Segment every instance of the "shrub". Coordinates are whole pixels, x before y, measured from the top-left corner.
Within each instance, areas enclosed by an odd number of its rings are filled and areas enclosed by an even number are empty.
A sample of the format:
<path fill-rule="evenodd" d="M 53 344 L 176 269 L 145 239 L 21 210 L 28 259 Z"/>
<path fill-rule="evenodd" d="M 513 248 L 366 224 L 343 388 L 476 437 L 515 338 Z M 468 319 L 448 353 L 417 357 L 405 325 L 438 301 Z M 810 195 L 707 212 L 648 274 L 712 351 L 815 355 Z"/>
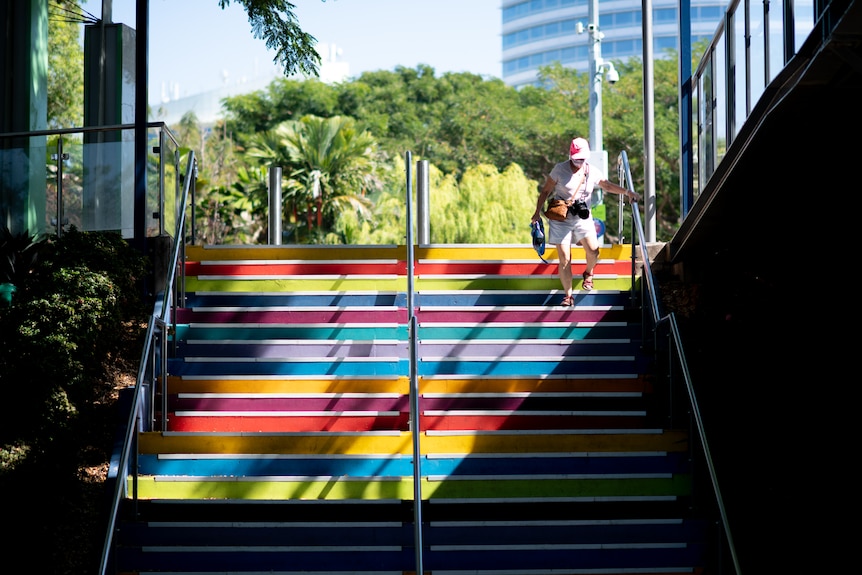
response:
<path fill-rule="evenodd" d="M 19 287 L 11 307 L 0 310 L 0 381 L 5 399 L 0 406 L 0 442 L 39 437 L 56 439 L 66 433 L 80 412 L 104 394 L 112 379 L 104 372 L 112 357 L 118 357 L 124 345 L 140 345 L 139 340 L 145 329 L 144 318 L 143 284 L 150 268 L 147 258 L 126 243 L 119 234 L 102 232 L 78 232 L 74 228 L 60 237 L 52 236 L 42 248 L 40 260 Z M 130 342 L 129 333 L 137 340 Z"/>
<path fill-rule="evenodd" d="M 3 223 L 0 227 L 0 284 L 9 283 L 18 286 L 22 284 L 38 262 L 40 253 L 47 239 L 30 234 L 29 230 L 18 233 L 14 233 Z"/>

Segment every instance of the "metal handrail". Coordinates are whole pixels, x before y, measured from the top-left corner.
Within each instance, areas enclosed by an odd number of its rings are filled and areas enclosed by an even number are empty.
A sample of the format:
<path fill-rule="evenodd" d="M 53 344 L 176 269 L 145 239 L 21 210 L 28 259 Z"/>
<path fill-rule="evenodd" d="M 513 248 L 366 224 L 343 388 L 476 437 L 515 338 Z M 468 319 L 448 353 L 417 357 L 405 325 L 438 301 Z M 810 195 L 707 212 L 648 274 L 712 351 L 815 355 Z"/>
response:
<path fill-rule="evenodd" d="M 112 460 L 107 479 L 115 481 L 107 528 L 101 556 L 99 574 L 105 575 L 112 556 L 114 531 L 116 527 L 120 504 L 126 492 L 126 479 L 138 429 L 144 424 L 148 429 L 153 427 L 152 412 L 155 396 L 155 385 L 160 374 L 163 388 L 167 385 L 167 339 L 170 326 L 176 315 L 175 283 L 177 279 L 177 270 L 181 265 L 180 255 L 185 242 L 185 225 L 188 200 L 194 187 L 197 170 L 194 152 L 190 150 L 185 174 L 170 263 L 164 290 L 155 303 L 153 313 L 149 321 L 132 400 L 127 421 L 119 459 L 115 467 Z M 141 413 L 147 404 L 151 408 L 146 422 L 141 421 Z M 133 499 L 137 502 L 137 472 L 133 476 Z M 144 389 L 149 389 L 149 396 L 144 395 Z M 164 388 L 162 396 L 167 395 Z"/>
<path fill-rule="evenodd" d="M 642 264 L 641 276 L 645 286 L 642 292 L 645 296 L 644 314 L 649 313 L 649 318 L 645 317 L 643 324 L 651 326 L 655 333 L 663 324 L 668 326 L 673 345 L 674 358 L 681 372 L 687 396 L 689 409 L 708 470 L 721 524 L 736 575 L 741 575 L 741 570 L 714 464 L 706 435 L 706 431 L 686 359 L 682 338 L 674 312 L 662 316 L 658 293 L 658 288 L 652 269 L 645 241 L 645 236 L 637 204 L 633 202 L 632 217 L 634 232 Z M 621 167 L 630 190 L 633 191 L 630 169 L 626 153 L 622 151 L 619 159 Z M 672 366 L 668 366 L 669 374 Z"/>

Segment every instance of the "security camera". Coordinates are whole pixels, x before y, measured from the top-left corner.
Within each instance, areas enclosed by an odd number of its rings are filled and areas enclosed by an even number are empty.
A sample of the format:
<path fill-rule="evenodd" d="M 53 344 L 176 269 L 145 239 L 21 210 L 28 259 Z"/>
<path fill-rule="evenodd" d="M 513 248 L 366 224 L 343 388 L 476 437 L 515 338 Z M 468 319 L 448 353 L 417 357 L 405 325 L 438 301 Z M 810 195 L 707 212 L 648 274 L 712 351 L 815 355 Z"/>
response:
<path fill-rule="evenodd" d="M 614 66 L 610 65 L 607 71 L 607 79 L 610 84 L 614 84 L 619 81 L 620 77 Z"/>

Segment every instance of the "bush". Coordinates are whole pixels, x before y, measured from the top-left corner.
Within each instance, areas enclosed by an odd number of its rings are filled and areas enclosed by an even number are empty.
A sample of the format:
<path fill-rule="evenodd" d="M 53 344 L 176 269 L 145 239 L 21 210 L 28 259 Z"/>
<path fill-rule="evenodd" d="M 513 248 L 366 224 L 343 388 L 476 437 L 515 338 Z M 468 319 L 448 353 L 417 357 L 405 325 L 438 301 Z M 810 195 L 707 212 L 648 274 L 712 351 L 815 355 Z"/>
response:
<path fill-rule="evenodd" d="M 39 260 L 39 254 L 46 240 L 26 231 L 17 234 L 12 232 L 4 223 L 0 228 L 0 284 L 9 283 L 18 286 L 24 282 Z"/>
<path fill-rule="evenodd" d="M 124 346 L 141 344 L 133 336 L 144 332 L 145 303 L 143 287 L 150 267 L 147 258 L 126 243 L 118 233 L 78 232 L 74 228 L 60 237 L 52 236 L 42 248 L 39 262 L 18 288 L 11 307 L 0 311 L 0 381 L 5 399 L 0 408 L 0 442 L 57 439 L 69 431 L 79 414 L 106 393 L 105 386 L 113 385 L 105 371 L 112 357 L 120 355 Z"/>

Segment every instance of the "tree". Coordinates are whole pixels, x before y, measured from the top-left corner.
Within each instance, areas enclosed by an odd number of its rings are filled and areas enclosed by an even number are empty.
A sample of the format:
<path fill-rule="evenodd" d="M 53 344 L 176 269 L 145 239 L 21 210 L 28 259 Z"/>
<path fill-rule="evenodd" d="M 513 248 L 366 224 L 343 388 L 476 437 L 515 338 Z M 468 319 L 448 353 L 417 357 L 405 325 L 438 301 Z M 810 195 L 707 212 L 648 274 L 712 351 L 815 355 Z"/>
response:
<path fill-rule="evenodd" d="M 430 203 L 431 243 L 477 243 L 481 244 L 500 243 L 518 244 L 528 241 L 530 218 L 536 205 L 536 195 L 528 191 L 538 189 L 538 182 L 529 180 L 517 164 L 511 164 L 501 174 L 494 166 L 483 164 L 468 169 L 458 183 L 452 175 L 435 174 Z"/>
<path fill-rule="evenodd" d="M 283 80 L 271 83 L 268 90 L 225 101 L 226 123 L 238 130 L 237 139 L 244 142 L 250 135 L 313 110 L 324 117 L 350 116 L 378 142 L 377 164 L 398 171 L 396 160 L 409 151 L 451 176 L 458 190 L 466 173 L 475 166 L 490 165 L 502 174 L 514 162 L 522 169 L 525 182 L 540 182 L 555 164 L 564 159 L 572 136 L 588 134 L 590 85 L 587 74 L 557 64 L 540 69 L 540 84 L 515 90 L 498 79 L 487 80 L 469 73 L 447 73 L 438 78 L 431 67 L 397 68 L 393 71 L 366 72 L 354 80 L 330 86 L 315 80 L 310 82 Z M 677 58 L 673 52 L 655 62 L 655 145 L 658 240 L 671 238 L 679 222 L 679 170 Z M 643 71 L 639 59 L 614 63 L 622 77 L 616 84 L 603 83 L 604 142 L 613 167 L 620 151 L 627 152 L 636 190 L 644 192 Z M 338 233 L 367 237 L 360 222 L 345 220 Z M 606 215 L 607 238 L 614 241 L 618 223 L 617 210 L 610 208 Z M 368 196 L 387 205 L 373 213 L 376 219 L 393 207 L 385 191 Z M 536 188 L 524 189 L 523 194 L 535 201 Z M 308 183 L 300 183 L 300 188 L 308 190 Z M 374 237 L 394 234 L 376 232 Z M 615 178 L 614 167 L 607 176 Z M 378 181 L 389 181 L 377 174 Z"/>
<path fill-rule="evenodd" d="M 58 6 L 52 6 L 49 14 L 48 53 L 47 124 L 49 129 L 77 127 L 83 125 L 83 68 L 84 64 L 83 51 L 79 41 L 78 20 L 72 18 L 72 14 L 80 13 L 80 2 L 76 0 L 66 0 Z"/>
<path fill-rule="evenodd" d="M 307 238 L 315 228 L 318 242 L 334 229 L 335 222 L 344 211 L 354 211 L 362 220 L 370 217 L 371 203 L 367 196 L 368 189 L 374 185 L 373 173 L 376 144 L 370 134 L 357 130 L 355 119 L 343 117 L 321 118 L 309 114 L 296 121 L 283 122 L 272 131 L 253 137 L 247 153 L 264 165 L 279 165 L 288 171 L 289 202 L 294 213 L 305 208 Z M 326 243 L 343 243 L 339 238 L 330 237 Z M 293 219 L 297 235 L 299 231 L 298 221 Z"/>
<path fill-rule="evenodd" d="M 318 76 L 320 57 L 315 48 L 316 39 L 301 29 L 293 11 L 296 5 L 285 0 L 235 0 L 245 8 L 252 28 L 253 37 L 265 40 L 267 48 L 276 52 L 273 62 L 282 67 L 286 77 L 300 72 L 310 76 Z M 223 9 L 230 4 L 230 0 L 219 0 L 219 6 Z"/>
<path fill-rule="evenodd" d="M 656 218 L 658 239 L 669 239 L 678 227 L 680 218 L 679 205 L 680 190 L 678 177 L 680 160 L 678 127 L 679 123 L 677 61 L 675 54 L 668 52 L 668 58 L 658 59 L 654 61 L 654 129 L 655 191 L 657 203 Z M 645 187 L 645 170 L 644 159 L 647 153 L 643 136 L 644 109 L 643 102 L 643 66 L 638 58 L 615 64 L 620 73 L 620 82 L 604 87 L 603 96 L 605 104 L 604 110 L 605 146 L 607 150 L 626 151 L 631 167 L 635 189 L 642 192 Z M 615 229 L 616 221 L 615 210 L 609 210 L 609 229 Z"/>

